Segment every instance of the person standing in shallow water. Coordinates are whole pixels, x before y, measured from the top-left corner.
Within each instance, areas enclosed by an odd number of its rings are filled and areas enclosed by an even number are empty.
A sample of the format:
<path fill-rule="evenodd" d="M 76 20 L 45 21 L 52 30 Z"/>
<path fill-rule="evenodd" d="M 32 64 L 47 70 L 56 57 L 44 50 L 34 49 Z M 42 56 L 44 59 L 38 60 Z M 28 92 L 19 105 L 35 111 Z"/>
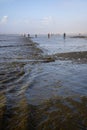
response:
<path fill-rule="evenodd" d="M 66 33 L 63 34 L 64 40 L 66 37 Z"/>
<path fill-rule="evenodd" d="M 48 32 L 48 38 L 50 38 L 50 34 Z"/>
<path fill-rule="evenodd" d="M 28 34 L 28 37 L 30 37 L 30 34 Z"/>
<path fill-rule="evenodd" d="M 37 38 L 37 34 L 35 34 L 35 38 Z"/>

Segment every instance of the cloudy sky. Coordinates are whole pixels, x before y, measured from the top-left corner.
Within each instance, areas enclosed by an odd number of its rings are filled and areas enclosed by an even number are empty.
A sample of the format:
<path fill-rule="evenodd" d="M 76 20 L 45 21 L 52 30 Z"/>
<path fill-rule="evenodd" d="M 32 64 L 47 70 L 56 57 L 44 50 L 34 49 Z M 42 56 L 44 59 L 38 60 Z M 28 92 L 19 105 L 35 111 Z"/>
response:
<path fill-rule="evenodd" d="M 0 0 L 0 33 L 46 33 L 50 32 L 57 33 L 64 33 L 62 32 L 71 33 L 87 33 L 87 0 Z"/>

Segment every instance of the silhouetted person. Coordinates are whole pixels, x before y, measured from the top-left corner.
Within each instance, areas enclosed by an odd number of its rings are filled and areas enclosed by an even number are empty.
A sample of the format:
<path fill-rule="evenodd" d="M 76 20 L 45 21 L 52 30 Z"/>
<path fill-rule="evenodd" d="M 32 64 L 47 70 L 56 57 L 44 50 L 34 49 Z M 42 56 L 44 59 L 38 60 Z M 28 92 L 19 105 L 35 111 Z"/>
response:
<path fill-rule="evenodd" d="M 66 33 L 63 34 L 64 40 L 66 37 Z"/>
<path fill-rule="evenodd" d="M 35 38 L 37 38 L 37 34 L 35 34 Z"/>
<path fill-rule="evenodd" d="M 48 38 L 50 38 L 50 34 L 48 32 Z"/>
<path fill-rule="evenodd" d="M 26 37 L 26 34 L 24 34 L 24 37 Z"/>
<path fill-rule="evenodd" d="M 28 37 L 30 37 L 30 34 L 28 34 Z"/>

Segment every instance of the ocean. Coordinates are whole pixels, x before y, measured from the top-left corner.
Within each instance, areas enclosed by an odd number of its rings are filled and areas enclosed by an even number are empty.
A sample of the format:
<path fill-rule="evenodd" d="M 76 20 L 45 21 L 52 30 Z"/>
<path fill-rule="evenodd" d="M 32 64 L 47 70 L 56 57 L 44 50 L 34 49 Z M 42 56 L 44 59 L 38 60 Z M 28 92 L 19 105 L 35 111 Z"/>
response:
<path fill-rule="evenodd" d="M 49 39 L 47 35 L 39 35 L 35 38 L 34 36 L 33 39 L 35 42 L 39 43 L 40 46 L 43 50 L 44 48 L 45 53 L 50 54 L 59 53 L 72 52 L 87 51 L 87 38 L 70 38 L 76 35 L 66 35 L 66 37 L 64 40 L 63 35 L 56 35 L 58 34 L 54 35 L 50 36 L 50 37 Z"/>

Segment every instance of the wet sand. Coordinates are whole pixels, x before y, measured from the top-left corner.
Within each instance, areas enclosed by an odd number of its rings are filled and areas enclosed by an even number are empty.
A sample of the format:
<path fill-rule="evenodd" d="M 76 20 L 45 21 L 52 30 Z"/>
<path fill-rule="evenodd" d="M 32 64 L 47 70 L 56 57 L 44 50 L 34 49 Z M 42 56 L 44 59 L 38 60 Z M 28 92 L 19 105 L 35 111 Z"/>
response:
<path fill-rule="evenodd" d="M 74 83 L 69 80 L 72 80 L 72 78 L 68 80 L 68 74 L 72 75 L 73 78 L 74 78 L 75 75 L 73 73 L 73 69 L 71 68 L 72 72 L 68 72 L 68 67 L 72 66 L 72 62 L 70 62 L 70 66 L 68 66 L 68 62 L 65 62 L 66 61 L 70 60 L 74 62 L 75 62 L 75 67 L 79 62 L 82 64 L 86 66 L 87 60 L 87 52 L 78 52 L 66 53 L 51 55 L 47 55 L 43 54 L 43 52 L 39 47 L 37 43 L 33 43 L 29 38 L 20 37 L 16 38 L 12 38 L 16 40 L 16 44 L 4 46 L 0 47 L 0 49 L 4 49 L 3 50 L 7 48 L 8 53 L 2 51 L 2 55 L 0 57 L 0 130 L 86 130 L 87 128 L 87 97 L 84 93 L 80 95 L 82 88 L 79 92 L 79 84 L 76 86 L 77 87 L 76 91 L 69 91 L 66 85 L 71 85 L 75 88 L 73 84 Z M 86 91 L 87 90 L 86 86 L 86 72 L 85 74 L 79 71 L 78 72 L 77 70 L 77 75 L 82 73 L 85 77 L 84 81 L 81 81 L 81 83 L 85 82 L 81 87 L 84 87 Z M 61 69 L 63 67 L 67 67 L 62 70 L 66 70 L 66 75 L 64 75 Z M 56 70 L 59 66 L 59 68 L 60 72 L 56 71 Z M 70 83 L 71 84 L 66 84 L 70 81 Z M 75 85 L 80 81 L 78 79 L 78 81 Z M 64 85 L 63 80 L 65 79 Z M 16 47 L 16 51 L 13 51 L 15 49 Z M 11 48 L 12 49 L 12 55 L 11 52 Z M 63 63 L 60 61 L 65 61 Z M 76 76 L 79 78 L 79 75 Z M 62 76 L 65 76 L 64 79 Z M 55 62 L 57 61 L 58 63 Z M 85 68 L 84 71 L 85 73 Z"/>
<path fill-rule="evenodd" d="M 60 53 L 54 55 L 54 59 L 56 60 L 60 59 L 61 60 L 70 60 L 74 62 L 83 63 L 87 63 L 87 51 L 82 51 L 78 52 L 72 52 L 66 53 L 62 53 L 58 54 Z"/>

